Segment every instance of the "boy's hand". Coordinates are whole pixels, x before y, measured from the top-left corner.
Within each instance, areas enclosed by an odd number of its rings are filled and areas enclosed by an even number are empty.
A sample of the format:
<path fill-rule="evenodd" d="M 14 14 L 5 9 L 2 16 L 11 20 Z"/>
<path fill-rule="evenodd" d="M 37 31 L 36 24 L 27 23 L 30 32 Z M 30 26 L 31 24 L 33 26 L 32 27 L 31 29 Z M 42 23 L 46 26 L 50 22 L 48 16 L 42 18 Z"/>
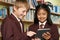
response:
<path fill-rule="evenodd" d="M 28 31 L 27 34 L 27 36 L 31 37 L 36 34 L 36 33 L 32 31 Z"/>
<path fill-rule="evenodd" d="M 51 34 L 48 32 L 44 33 L 43 32 L 42 37 L 47 40 L 51 38 Z"/>
<path fill-rule="evenodd" d="M 31 39 L 34 40 L 42 40 L 39 38 L 33 38 L 35 39 Z"/>

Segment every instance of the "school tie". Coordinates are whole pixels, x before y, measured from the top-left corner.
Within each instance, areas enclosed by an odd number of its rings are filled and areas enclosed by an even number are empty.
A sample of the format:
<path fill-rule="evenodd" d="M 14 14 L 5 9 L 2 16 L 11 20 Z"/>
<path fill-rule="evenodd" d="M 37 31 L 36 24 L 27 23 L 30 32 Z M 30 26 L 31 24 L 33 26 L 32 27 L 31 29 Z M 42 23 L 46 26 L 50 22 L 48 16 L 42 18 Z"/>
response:
<path fill-rule="evenodd" d="M 21 21 L 19 22 L 21 27 L 21 32 L 23 32 L 23 26 Z"/>
<path fill-rule="evenodd" d="M 43 29 L 43 25 L 42 23 L 39 27 L 39 29 Z"/>

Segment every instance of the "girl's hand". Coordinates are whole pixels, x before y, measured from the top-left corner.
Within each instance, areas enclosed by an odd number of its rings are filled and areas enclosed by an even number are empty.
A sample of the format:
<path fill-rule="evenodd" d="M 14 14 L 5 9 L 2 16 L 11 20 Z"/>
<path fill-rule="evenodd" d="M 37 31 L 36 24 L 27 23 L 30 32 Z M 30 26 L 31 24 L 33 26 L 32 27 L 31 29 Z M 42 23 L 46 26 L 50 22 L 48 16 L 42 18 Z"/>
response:
<path fill-rule="evenodd" d="M 27 34 L 27 36 L 31 37 L 36 34 L 36 33 L 32 31 L 28 31 Z"/>
<path fill-rule="evenodd" d="M 42 37 L 47 40 L 51 38 L 51 34 L 48 32 L 44 33 L 43 32 Z"/>

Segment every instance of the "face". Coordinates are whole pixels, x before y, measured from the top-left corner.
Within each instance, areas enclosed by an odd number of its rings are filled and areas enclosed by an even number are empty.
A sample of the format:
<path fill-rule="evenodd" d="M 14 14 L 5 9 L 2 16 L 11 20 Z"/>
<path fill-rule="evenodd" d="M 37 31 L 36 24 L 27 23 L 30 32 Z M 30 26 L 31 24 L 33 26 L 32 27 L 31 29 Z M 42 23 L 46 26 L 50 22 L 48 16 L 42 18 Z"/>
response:
<path fill-rule="evenodd" d="M 38 10 L 37 17 L 39 21 L 43 23 L 45 20 L 46 22 L 47 16 L 47 11 L 43 9 L 39 9 L 41 10 Z"/>
<path fill-rule="evenodd" d="M 27 11 L 26 7 L 22 7 L 17 9 L 15 7 L 15 14 L 18 18 L 22 19 L 27 13 Z"/>

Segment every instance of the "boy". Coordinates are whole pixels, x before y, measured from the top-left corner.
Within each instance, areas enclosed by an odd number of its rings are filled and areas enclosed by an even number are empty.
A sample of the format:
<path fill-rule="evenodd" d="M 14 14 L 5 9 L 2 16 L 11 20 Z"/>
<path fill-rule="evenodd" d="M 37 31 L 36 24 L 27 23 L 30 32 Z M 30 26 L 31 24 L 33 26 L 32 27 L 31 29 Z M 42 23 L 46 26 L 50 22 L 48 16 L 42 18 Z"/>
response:
<path fill-rule="evenodd" d="M 25 33 L 24 32 L 24 26 L 21 20 L 27 13 L 28 9 L 29 11 L 29 6 L 26 0 L 21 0 L 14 2 L 13 9 L 13 13 L 12 14 L 5 18 L 1 26 L 2 39 L 3 40 L 27 40 L 27 37 Z"/>

